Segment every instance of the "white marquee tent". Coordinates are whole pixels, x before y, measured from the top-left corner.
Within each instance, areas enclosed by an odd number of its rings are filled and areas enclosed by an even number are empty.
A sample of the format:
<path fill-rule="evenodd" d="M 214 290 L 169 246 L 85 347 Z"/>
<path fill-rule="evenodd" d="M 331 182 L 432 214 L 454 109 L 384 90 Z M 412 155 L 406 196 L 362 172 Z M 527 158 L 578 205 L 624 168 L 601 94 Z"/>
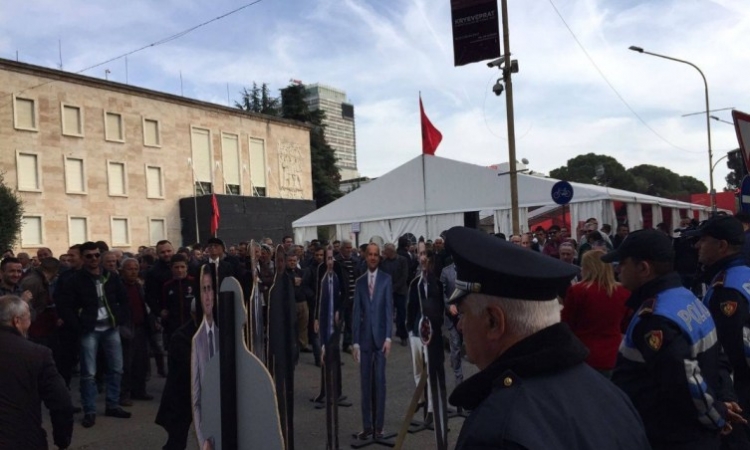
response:
<path fill-rule="evenodd" d="M 317 226 L 335 226 L 337 239 L 349 239 L 352 235 L 352 224 L 359 224 L 361 242 L 367 242 L 372 236 L 380 236 L 387 242 L 396 242 L 398 237 L 408 232 L 418 236 L 435 237 L 442 231 L 457 225 L 464 225 L 464 212 L 493 211 L 495 216 L 495 231 L 510 234 L 511 226 L 509 174 L 501 174 L 495 169 L 433 156 L 420 155 L 388 173 L 335 201 L 293 222 L 296 242 L 304 242 L 317 238 Z M 616 220 L 614 206 L 615 201 L 625 202 L 631 231 L 642 228 L 642 205 L 651 205 L 654 224 L 663 221 L 662 207 L 671 208 L 672 224 L 678 224 L 681 209 L 692 217 L 692 211 L 698 211 L 700 219 L 708 217 L 709 207 L 594 185 L 572 183 L 574 194 L 569 206 L 572 224 L 593 216 L 601 223 L 615 224 Z M 552 205 L 551 188 L 558 180 L 522 174 L 518 174 L 519 214 L 522 230 L 527 231 L 528 209 Z"/>

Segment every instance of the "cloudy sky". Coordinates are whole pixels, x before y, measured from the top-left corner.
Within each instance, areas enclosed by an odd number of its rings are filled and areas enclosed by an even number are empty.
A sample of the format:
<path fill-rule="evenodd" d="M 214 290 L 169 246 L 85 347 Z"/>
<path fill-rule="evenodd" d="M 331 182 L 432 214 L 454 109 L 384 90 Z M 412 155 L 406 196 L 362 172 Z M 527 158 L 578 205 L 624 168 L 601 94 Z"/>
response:
<path fill-rule="evenodd" d="M 241 88 L 266 81 L 275 91 L 294 79 L 342 88 L 355 106 L 359 170 L 364 176 L 379 176 L 421 153 L 418 95 L 421 90 L 428 116 L 445 136 L 437 155 L 483 165 L 508 161 L 505 99 L 490 92 L 499 72 L 480 63 L 454 68 L 449 0 L 265 0 L 162 45 L 147 48 L 128 57 L 128 83 L 179 95 L 181 72 L 185 96 L 223 104 L 238 99 Z M 705 110 L 703 84 L 698 72 L 688 66 L 629 51 L 629 45 L 691 61 L 703 70 L 709 83 L 711 109 L 734 107 L 750 113 L 750 53 L 745 46 L 750 38 L 750 13 L 745 0 L 509 0 L 511 50 L 521 69 L 513 78 L 518 159 L 527 158 L 534 171 L 549 172 L 577 155 L 592 152 L 613 156 L 626 167 L 642 164 L 660 165 L 709 183 L 705 116 L 681 116 Z M 63 70 L 75 72 L 161 40 L 247 4 L 252 0 L 131 0 L 126 2 L 109 0 L 0 0 L 0 57 L 50 67 L 58 67 L 61 42 Z M 738 145 L 732 126 L 712 120 L 712 138 L 715 160 Z M 103 79 L 107 68 L 111 80 L 126 82 L 125 59 L 119 59 L 82 73 Z M 724 160 L 717 165 L 714 179 L 720 191 L 727 171 Z M 731 122 L 729 111 L 717 111 L 714 115 Z"/>

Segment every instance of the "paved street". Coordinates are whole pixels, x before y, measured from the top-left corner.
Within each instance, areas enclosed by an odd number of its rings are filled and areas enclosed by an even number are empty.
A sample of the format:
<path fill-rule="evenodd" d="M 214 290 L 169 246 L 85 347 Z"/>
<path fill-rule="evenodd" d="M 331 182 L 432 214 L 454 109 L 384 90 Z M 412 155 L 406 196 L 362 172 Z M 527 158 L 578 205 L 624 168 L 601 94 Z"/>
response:
<path fill-rule="evenodd" d="M 99 394 L 97 423 L 92 429 L 85 429 L 79 424 L 83 414 L 76 414 L 71 450 L 105 449 L 110 450 L 153 449 L 158 450 L 166 441 L 166 432 L 154 422 L 165 379 L 157 376 L 148 381 L 149 392 L 157 398 L 149 402 L 135 402 L 133 407 L 128 408 L 133 414 L 132 419 L 115 419 L 104 416 L 104 396 Z M 319 391 L 319 369 L 314 366 L 312 354 L 302 354 L 295 376 L 295 447 L 300 450 L 310 450 L 325 449 L 325 410 L 315 410 L 309 400 Z M 387 431 L 397 432 L 403 419 L 415 387 L 411 366 L 409 347 L 402 347 L 395 343 L 387 364 L 387 394 L 385 423 Z M 340 436 L 342 448 L 349 448 L 350 434 L 361 429 L 358 369 L 350 355 L 342 353 L 345 364 L 342 371 L 344 382 L 344 392 L 354 403 L 353 407 L 340 409 Z M 431 431 L 407 435 L 404 449 L 419 449 L 434 448 L 434 436 Z M 449 448 L 453 448 L 463 420 L 456 418 L 449 421 Z M 446 352 L 446 372 L 449 391 L 453 389 L 453 377 Z M 79 406 L 78 380 L 73 380 L 73 403 Z M 465 362 L 464 375 L 476 373 L 475 367 Z M 197 448 L 197 443 L 191 430 L 188 449 Z M 45 426 L 50 437 L 48 418 L 45 417 Z M 371 446 L 372 449 L 387 447 Z"/>

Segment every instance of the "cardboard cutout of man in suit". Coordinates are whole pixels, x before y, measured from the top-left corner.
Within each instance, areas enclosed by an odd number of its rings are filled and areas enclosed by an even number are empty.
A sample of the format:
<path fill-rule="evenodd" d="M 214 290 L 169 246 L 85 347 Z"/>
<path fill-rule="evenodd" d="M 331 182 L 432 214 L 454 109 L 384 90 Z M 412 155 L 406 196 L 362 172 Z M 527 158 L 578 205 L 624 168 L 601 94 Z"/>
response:
<path fill-rule="evenodd" d="M 211 436 L 204 436 L 201 429 L 201 389 L 205 367 L 208 360 L 217 355 L 219 351 L 218 338 L 219 334 L 218 327 L 214 320 L 213 311 L 214 313 L 215 293 L 211 273 L 208 266 L 204 266 L 200 280 L 200 295 L 204 318 L 193 340 L 192 359 L 192 391 L 193 421 L 200 447 L 204 450 L 213 448 Z"/>
<path fill-rule="evenodd" d="M 380 258 L 380 247 L 372 242 L 366 249 L 366 258 L 367 272 L 356 281 L 352 319 L 353 341 L 353 359 L 360 364 L 361 390 L 361 404 L 363 431 L 357 434 L 357 438 L 364 440 L 373 436 L 382 438 L 383 434 L 385 399 L 386 392 L 385 361 L 390 352 L 393 321 L 393 301 L 391 277 L 386 273 L 378 269 Z M 375 405 L 375 414 L 372 408 L 373 401 Z"/>

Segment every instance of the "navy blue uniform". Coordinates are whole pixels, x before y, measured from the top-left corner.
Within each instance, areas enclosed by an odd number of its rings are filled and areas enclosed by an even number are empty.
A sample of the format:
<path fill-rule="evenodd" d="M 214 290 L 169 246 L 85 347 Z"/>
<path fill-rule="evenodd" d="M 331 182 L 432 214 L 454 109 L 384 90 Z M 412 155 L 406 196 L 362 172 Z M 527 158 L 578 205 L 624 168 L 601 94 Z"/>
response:
<path fill-rule="evenodd" d="M 649 440 L 654 448 L 710 450 L 719 448 L 719 432 L 725 424 L 726 407 L 723 402 L 734 400 L 726 366 L 721 365 L 722 356 L 714 323 L 707 308 L 688 290 L 683 287 L 676 272 L 650 281 L 632 293 L 627 305 L 636 311 L 621 347 L 612 381 L 628 394 L 643 420 Z"/>
<path fill-rule="evenodd" d="M 585 363 L 588 351 L 565 324 L 558 323 L 542 330 L 515 344 L 490 365 L 458 386 L 450 397 L 450 403 L 473 411 L 461 429 L 455 450 L 525 449 L 564 450 L 572 449 L 589 450 L 644 450 L 650 448 L 639 416 L 629 399 L 608 380 Z"/>
<path fill-rule="evenodd" d="M 704 304 L 708 308 L 715 323 L 719 341 L 731 364 L 733 375 L 733 386 L 746 419 L 750 408 L 750 268 L 745 263 L 744 255 L 736 254 L 717 262 L 706 270 L 706 279 L 710 286 L 703 299 Z M 734 430 L 729 440 L 745 442 L 746 446 L 750 447 L 749 441 L 750 429 L 747 425 L 733 424 Z M 744 430 L 744 436 L 737 432 Z"/>

